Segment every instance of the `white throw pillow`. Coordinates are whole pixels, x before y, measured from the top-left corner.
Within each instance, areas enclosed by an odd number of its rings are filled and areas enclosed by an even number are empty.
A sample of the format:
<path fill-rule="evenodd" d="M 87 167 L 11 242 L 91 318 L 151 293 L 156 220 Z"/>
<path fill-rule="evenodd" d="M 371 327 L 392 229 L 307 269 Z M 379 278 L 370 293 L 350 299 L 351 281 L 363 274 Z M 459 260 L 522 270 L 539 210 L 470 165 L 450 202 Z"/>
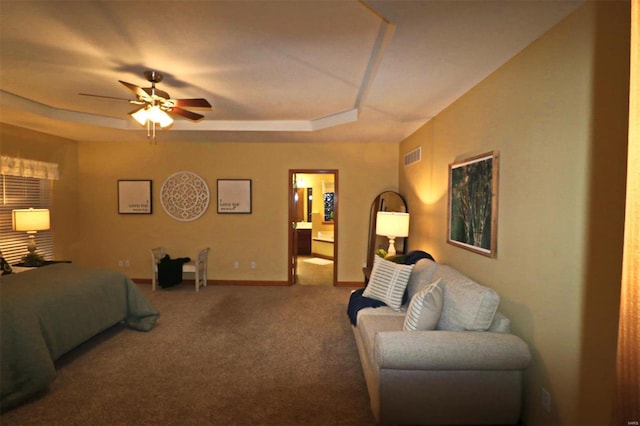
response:
<path fill-rule="evenodd" d="M 406 314 L 403 329 L 404 331 L 427 330 L 434 330 L 438 324 L 442 310 L 443 302 L 443 292 L 440 286 L 440 280 L 424 288 L 414 295 L 411 300 Z"/>
<path fill-rule="evenodd" d="M 402 304 L 403 295 L 409 280 L 414 265 L 410 265 L 398 264 L 375 255 L 372 271 L 369 282 L 363 293 L 363 296 L 383 302 L 394 310 L 399 311 Z"/>

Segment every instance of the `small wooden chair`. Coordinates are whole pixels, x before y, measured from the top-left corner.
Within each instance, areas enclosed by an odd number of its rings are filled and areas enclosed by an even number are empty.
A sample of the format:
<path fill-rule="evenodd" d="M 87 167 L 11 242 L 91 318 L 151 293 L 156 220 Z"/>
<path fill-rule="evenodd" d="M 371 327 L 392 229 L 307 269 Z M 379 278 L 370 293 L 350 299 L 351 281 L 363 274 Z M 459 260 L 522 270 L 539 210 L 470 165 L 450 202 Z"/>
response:
<path fill-rule="evenodd" d="M 195 265 L 188 263 L 183 266 L 183 272 L 195 272 L 195 290 L 198 291 L 200 286 L 207 287 L 207 271 L 208 255 L 210 248 L 207 248 L 200 250 L 197 255 L 195 261 Z M 189 267 L 189 269 L 185 268 Z"/>
<path fill-rule="evenodd" d="M 199 292 L 199 288 L 207 285 L 207 271 L 208 255 L 210 248 L 199 250 L 194 261 L 184 264 L 182 268 L 182 272 L 195 273 L 195 290 Z M 152 272 L 152 290 L 155 291 L 158 283 L 158 264 L 163 257 L 167 255 L 167 253 L 163 247 L 157 247 L 152 249 L 151 248 Z"/>
<path fill-rule="evenodd" d="M 163 257 L 164 258 L 167 253 L 163 247 L 157 247 L 151 249 L 151 260 L 152 282 L 152 290 L 155 291 L 157 286 L 158 280 L 158 265 Z"/>

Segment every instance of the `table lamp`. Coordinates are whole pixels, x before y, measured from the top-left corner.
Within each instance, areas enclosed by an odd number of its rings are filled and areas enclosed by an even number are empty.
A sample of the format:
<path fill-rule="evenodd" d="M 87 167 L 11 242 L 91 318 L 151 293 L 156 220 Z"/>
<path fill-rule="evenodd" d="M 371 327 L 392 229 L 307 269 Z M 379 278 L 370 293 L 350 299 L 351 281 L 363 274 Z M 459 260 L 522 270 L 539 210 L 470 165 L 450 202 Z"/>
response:
<path fill-rule="evenodd" d="M 31 264 L 29 266 L 35 266 L 42 262 L 42 258 L 36 252 L 35 234 L 39 231 L 50 229 L 50 213 L 48 209 L 38 209 L 30 208 L 28 209 L 18 209 L 12 210 L 12 218 L 13 230 L 18 231 L 23 231 L 27 232 L 29 240 L 27 247 L 29 253 L 25 257 L 25 264 Z"/>
<path fill-rule="evenodd" d="M 393 212 L 386 212 L 381 211 L 377 212 L 376 225 L 376 235 L 386 236 L 389 240 L 388 255 L 396 255 L 395 242 L 395 238 L 400 237 L 407 237 L 409 229 L 409 213 Z"/>

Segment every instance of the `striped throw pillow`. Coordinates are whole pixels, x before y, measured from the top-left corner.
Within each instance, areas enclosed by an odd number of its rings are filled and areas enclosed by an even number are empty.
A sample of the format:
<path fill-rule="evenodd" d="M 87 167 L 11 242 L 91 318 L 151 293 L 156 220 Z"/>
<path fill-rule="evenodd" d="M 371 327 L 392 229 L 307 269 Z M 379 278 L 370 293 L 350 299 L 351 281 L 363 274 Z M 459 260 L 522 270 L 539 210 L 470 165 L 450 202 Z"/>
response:
<path fill-rule="evenodd" d="M 443 292 L 440 286 L 440 279 L 424 288 L 414 295 L 411 300 L 408 308 L 403 327 L 403 331 L 428 330 L 434 330 L 438 324 L 442 310 L 443 304 Z"/>
<path fill-rule="evenodd" d="M 383 302 L 394 310 L 399 311 L 402 304 L 403 295 L 407 286 L 414 265 L 410 265 L 398 264 L 384 259 L 376 255 L 369 282 L 363 293 L 363 296 Z"/>

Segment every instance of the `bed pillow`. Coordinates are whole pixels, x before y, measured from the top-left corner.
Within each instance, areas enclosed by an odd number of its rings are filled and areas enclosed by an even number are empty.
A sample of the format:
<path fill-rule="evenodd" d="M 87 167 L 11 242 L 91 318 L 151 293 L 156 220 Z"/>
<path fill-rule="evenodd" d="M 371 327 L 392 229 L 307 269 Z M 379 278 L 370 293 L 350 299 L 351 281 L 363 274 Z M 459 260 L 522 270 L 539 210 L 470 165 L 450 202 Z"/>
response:
<path fill-rule="evenodd" d="M 404 331 L 427 330 L 434 330 L 438 324 L 442 310 L 443 302 L 443 292 L 440 286 L 440 279 L 419 291 L 411 299 L 405 318 L 403 329 Z"/>
<path fill-rule="evenodd" d="M 402 299 L 410 277 L 414 265 L 408 265 L 398 264 L 384 259 L 376 255 L 369 282 L 363 293 L 363 296 L 383 302 L 394 310 L 399 311 L 402 304 Z"/>

